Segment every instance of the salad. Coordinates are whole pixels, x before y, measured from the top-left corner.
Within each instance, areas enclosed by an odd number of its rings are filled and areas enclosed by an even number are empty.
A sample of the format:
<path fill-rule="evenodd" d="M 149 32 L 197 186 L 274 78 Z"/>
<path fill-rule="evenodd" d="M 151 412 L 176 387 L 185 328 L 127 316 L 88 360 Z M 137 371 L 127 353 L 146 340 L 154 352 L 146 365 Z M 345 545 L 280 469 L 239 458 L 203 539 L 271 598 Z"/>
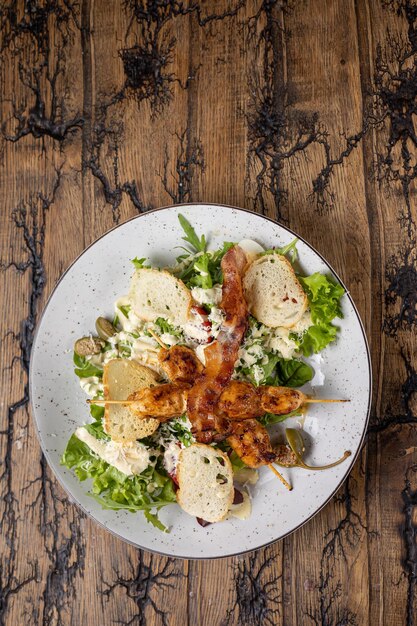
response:
<path fill-rule="evenodd" d="M 300 268 L 296 240 L 284 247 L 267 250 L 252 240 L 225 242 L 221 248 L 210 251 L 205 235 L 198 236 L 189 222 L 180 214 L 184 245 L 173 267 L 154 268 L 150 259 L 133 258 L 131 292 L 115 301 L 113 319 L 97 318 L 95 332 L 76 341 L 73 354 L 74 372 L 89 399 L 90 419 L 70 437 L 60 463 L 73 470 L 80 481 L 91 479 L 90 495 L 106 509 L 142 511 L 148 521 L 162 531 L 168 531 L 157 515 L 162 507 L 177 503 L 203 525 L 234 515 L 244 520 L 250 513 L 250 486 L 256 482 L 259 467 L 268 466 L 290 488 L 278 468 L 296 466 L 315 470 L 305 463 L 303 438 L 299 429 L 287 428 L 285 442 L 272 443 L 273 425 L 305 411 L 312 399 L 296 389 L 311 381 L 315 372 L 305 358 L 320 352 L 337 339 L 338 329 L 333 319 L 342 317 L 340 302 L 345 290 L 325 274 L 304 275 Z"/>

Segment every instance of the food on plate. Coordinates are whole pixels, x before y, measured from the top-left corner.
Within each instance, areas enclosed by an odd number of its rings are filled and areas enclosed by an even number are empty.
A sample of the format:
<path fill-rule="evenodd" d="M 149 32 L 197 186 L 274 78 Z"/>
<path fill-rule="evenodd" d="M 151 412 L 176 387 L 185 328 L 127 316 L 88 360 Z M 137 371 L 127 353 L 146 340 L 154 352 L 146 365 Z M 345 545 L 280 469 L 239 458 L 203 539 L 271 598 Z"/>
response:
<path fill-rule="evenodd" d="M 185 346 L 174 345 L 170 348 L 163 347 L 158 354 L 158 362 L 169 380 L 173 382 L 193 383 L 203 370 L 204 366 L 198 358 L 194 350 Z"/>
<path fill-rule="evenodd" d="M 159 318 L 163 317 L 177 324 L 185 323 L 188 320 L 192 299 L 190 291 L 180 279 L 176 278 L 168 272 L 147 268 L 140 268 L 135 271 L 132 280 L 130 294 L 130 298 L 134 312 L 142 319 L 148 321 L 154 321 Z"/>
<path fill-rule="evenodd" d="M 251 263 L 245 274 L 243 284 L 245 297 L 250 311 L 258 321 L 272 328 L 280 327 L 287 328 L 293 327 L 301 318 L 308 306 L 308 298 L 301 285 L 290 262 L 283 256 L 272 253 L 263 256 Z"/>
<path fill-rule="evenodd" d="M 209 250 L 205 236 L 199 237 L 184 216 L 179 216 L 187 247 L 171 267 L 154 268 L 147 259 L 133 259 L 134 271 L 129 294 L 116 300 L 114 318 L 99 317 L 96 322 L 97 336 L 84 336 L 74 344 L 74 371 L 89 399 L 92 420 L 74 431 L 61 460 L 80 480 L 91 479 L 91 494 L 103 507 L 114 510 L 142 511 L 148 521 L 161 531 L 169 530 L 157 515 L 162 508 L 175 502 L 203 524 L 222 520 L 232 516 L 243 519 L 250 513 L 251 487 L 257 479 L 257 469 L 267 465 L 289 490 L 290 484 L 277 468 L 325 469 L 343 461 L 348 453 L 328 466 L 311 466 L 304 460 L 305 446 L 300 430 L 308 403 L 340 401 L 313 398 L 298 389 L 313 379 L 314 371 L 309 358 L 337 339 L 338 328 L 333 323 L 334 318 L 342 316 L 340 302 L 345 290 L 324 274 L 301 275 L 292 266 L 297 257 L 296 240 L 283 247 L 265 250 L 260 244 L 247 239 L 239 243 L 225 242 L 220 249 Z M 284 433 L 278 424 L 288 420 Z M 234 485 L 240 485 L 237 499 Z"/>
<path fill-rule="evenodd" d="M 207 445 L 197 443 L 181 450 L 179 457 L 177 477 L 178 482 L 177 501 L 183 510 L 196 517 L 211 523 L 223 520 L 228 514 L 234 498 L 233 469 L 228 456 L 221 451 Z"/>
<path fill-rule="evenodd" d="M 310 398 L 300 391 L 292 388 L 264 385 L 256 387 L 251 383 L 232 379 L 223 390 L 213 409 L 214 418 L 238 421 L 261 417 L 268 413 L 276 415 L 286 415 L 301 408 L 306 404 L 313 403 L 343 402 L 347 400 L 335 400 Z M 179 382 L 162 384 L 157 387 L 141 389 L 129 395 L 125 402 L 115 398 L 102 401 L 98 400 L 93 401 L 97 404 L 111 405 L 114 400 L 128 408 L 132 414 L 141 420 L 148 417 L 153 417 L 162 422 L 181 416 L 187 412 L 188 396 L 192 388 L 191 384 Z"/>
<path fill-rule="evenodd" d="M 127 400 L 133 392 L 137 392 L 140 389 L 150 389 L 158 384 L 158 378 L 155 372 L 133 360 L 119 359 L 113 359 L 106 364 L 103 369 L 103 386 L 105 399 L 120 400 Z M 120 442 L 132 442 L 153 434 L 159 425 L 158 420 L 150 418 L 139 420 L 135 420 L 128 408 L 123 405 L 117 405 L 107 404 L 105 408 L 103 423 L 104 432 L 110 436 L 113 441 Z"/>

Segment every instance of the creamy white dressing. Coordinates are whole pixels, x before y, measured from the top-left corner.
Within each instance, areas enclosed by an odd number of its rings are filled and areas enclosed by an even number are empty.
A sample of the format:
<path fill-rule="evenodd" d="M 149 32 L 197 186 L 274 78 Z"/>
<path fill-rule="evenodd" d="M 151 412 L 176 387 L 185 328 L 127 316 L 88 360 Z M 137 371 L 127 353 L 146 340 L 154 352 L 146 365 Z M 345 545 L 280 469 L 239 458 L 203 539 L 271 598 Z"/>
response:
<path fill-rule="evenodd" d="M 301 333 L 303 332 L 313 325 L 313 323 L 310 310 L 308 308 L 303 314 L 299 321 L 289 329 L 291 332 L 296 333 Z"/>
<path fill-rule="evenodd" d="M 93 397 L 99 393 L 103 391 L 103 385 L 100 379 L 95 376 L 80 378 L 79 381 L 81 387 L 86 394 Z"/>
<path fill-rule="evenodd" d="M 117 469 L 122 473 L 128 476 L 140 474 L 148 467 L 150 460 L 150 455 L 149 451 L 144 445 L 137 442 L 129 443 L 124 444 L 112 441 L 101 441 L 97 439 L 83 427 L 78 427 L 75 432 L 76 437 L 82 441 L 95 453 L 102 459 Z"/>
<path fill-rule="evenodd" d="M 160 337 L 161 341 L 168 346 L 172 346 L 177 344 L 179 342 L 179 338 L 176 336 L 172 334 L 168 333 L 163 333 Z"/>
<path fill-rule="evenodd" d="M 239 519 L 243 521 L 248 519 L 250 516 L 252 511 L 251 500 L 250 496 L 246 490 L 242 490 L 241 493 L 243 497 L 243 501 L 239 504 L 232 504 L 229 511 L 227 518 L 233 517 Z"/>
<path fill-rule="evenodd" d="M 179 446 L 177 441 L 173 441 L 169 443 L 169 444 L 164 453 L 163 464 L 166 470 L 170 474 L 175 473 L 179 458 L 179 455 L 181 451 L 181 446 Z"/>
<path fill-rule="evenodd" d="M 197 287 L 191 288 L 191 293 L 193 300 L 199 304 L 220 304 L 222 297 L 222 289 L 221 285 L 215 285 L 209 289 L 205 289 Z"/>
<path fill-rule="evenodd" d="M 298 349 L 296 344 L 293 340 L 289 338 L 289 331 L 286 329 L 276 329 L 276 332 L 267 340 L 267 344 L 268 348 L 277 353 L 281 354 L 283 358 L 290 359 L 296 354 Z"/>

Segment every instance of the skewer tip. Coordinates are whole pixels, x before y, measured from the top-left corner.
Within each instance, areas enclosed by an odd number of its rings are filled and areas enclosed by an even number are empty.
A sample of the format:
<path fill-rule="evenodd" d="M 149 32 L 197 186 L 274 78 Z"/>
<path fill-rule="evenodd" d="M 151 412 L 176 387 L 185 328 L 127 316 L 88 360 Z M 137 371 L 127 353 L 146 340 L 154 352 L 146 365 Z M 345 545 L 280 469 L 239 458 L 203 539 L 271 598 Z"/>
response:
<path fill-rule="evenodd" d="M 267 466 L 279 479 L 286 488 L 288 491 L 292 491 L 292 486 L 282 475 L 272 464 L 267 464 Z"/>

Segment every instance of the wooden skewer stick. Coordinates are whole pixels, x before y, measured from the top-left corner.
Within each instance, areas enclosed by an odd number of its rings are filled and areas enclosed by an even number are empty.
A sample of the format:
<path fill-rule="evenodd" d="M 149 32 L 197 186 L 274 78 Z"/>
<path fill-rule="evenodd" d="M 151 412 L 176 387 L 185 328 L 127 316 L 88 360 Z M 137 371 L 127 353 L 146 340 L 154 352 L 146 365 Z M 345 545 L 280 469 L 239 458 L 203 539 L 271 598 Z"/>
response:
<path fill-rule="evenodd" d="M 148 329 L 149 334 L 153 337 L 162 348 L 167 350 L 168 348 L 166 344 L 161 340 L 159 336 L 158 336 L 150 329 Z"/>
<path fill-rule="evenodd" d="M 272 464 L 268 464 L 267 466 L 279 479 L 286 488 L 290 491 L 292 490 L 292 487 L 280 473 Z"/>
<path fill-rule="evenodd" d="M 306 398 L 303 403 L 335 403 L 350 402 L 350 399 L 332 399 L 312 398 Z"/>
<path fill-rule="evenodd" d="M 92 399 L 88 399 L 87 402 L 88 404 L 105 405 L 131 404 L 132 404 L 138 401 L 135 400 L 104 400 L 98 399 L 96 400 Z"/>

